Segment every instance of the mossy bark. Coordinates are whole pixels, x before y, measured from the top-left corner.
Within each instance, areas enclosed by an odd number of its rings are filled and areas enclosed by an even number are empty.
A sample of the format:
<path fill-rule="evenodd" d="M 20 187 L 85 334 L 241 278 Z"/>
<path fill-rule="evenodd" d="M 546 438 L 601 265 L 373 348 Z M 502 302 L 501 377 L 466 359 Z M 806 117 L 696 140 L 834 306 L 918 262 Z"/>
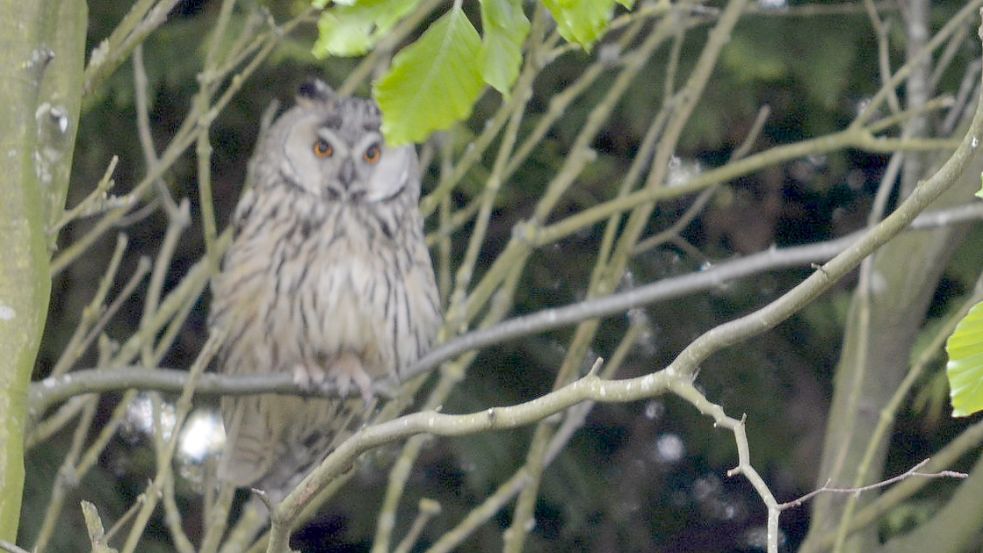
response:
<path fill-rule="evenodd" d="M 27 417 L 26 406 L 27 387 L 43 332 L 50 290 L 49 259 L 53 240 L 47 233 L 50 223 L 62 214 L 79 114 L 87 7 L 77 0 L 55 0 L 35 2 L 0 1 L 0 175 L 0 540 L 16 540 L 24 475 L 23 456 L 23 433 Z"/>

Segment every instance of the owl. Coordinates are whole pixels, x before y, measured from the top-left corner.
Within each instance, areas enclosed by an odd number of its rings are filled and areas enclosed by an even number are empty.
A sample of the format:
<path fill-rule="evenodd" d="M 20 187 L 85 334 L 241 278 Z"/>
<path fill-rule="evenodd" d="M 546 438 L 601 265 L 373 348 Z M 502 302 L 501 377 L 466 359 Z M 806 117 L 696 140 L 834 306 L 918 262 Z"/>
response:
<path fill-rule="evenodd" d="M 282 498 L 343 439 L 359 427 L 370 408 L 374 381 L 394 378 L 430 349 L 441 320 L 438 293 L 418 207 L 420 180 L 414 146 L 388 147 L 380 131 L 380 112 L 371 100 L 336 96 L 323 82 L 302 85 L 296 105 L 281 115 L 263 135 L 249 166 L 250 187 L 241 197 L 232 220 L 234 238 L 214 282 L 210 328 L 222 328 L 226 336 L 218 357 L 219 372 L 228 374 L 291 373 L 296 381 L 312 386 L 328 383 L 359 393 L 341 399 L 262 395 L 223 397 L 221 407 L 227 435 L 226 449 L 219 465 L 219 479 L 232 484 L 262 489 L 275 499 Z"/>

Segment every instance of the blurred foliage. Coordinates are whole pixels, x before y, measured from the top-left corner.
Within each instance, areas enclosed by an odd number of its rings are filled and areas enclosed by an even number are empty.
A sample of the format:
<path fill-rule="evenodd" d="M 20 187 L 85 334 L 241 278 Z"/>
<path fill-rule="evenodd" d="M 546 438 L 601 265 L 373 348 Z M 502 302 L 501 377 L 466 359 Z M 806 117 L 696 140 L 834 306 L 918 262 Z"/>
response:
<path fill-rule="evenodd" d="M 518 75 L 522 60 L 522 46 L 529 31 L 530 23 L 519 0 L 486 0 L 481 2 L 481 17 L 484 34 L 478 61 L 484 80 L 491 86 L 507 97 L 511 87 Z"/>
<path fill-rule="evenodd" d="M 481 38 L 461 8 L 454 7 L 430 26 L 415 43 L 399 51 L 393 58 L 391 69 L 373 85 L 373 95 L 384 114 L 381 128 L 388 143 L 395 145 L 425 141 L 433 131 L 447 129 L 456 122 L 467 118 L 484 85 L 481 68 L 477 63 L 481 49 Z"/>
<path fill-rule="evenodd" d="M 983 410 L 983 303 L 977 303 L 961 321 L 945 345 L 949 360 L 946 367 L 948 376 L 953 410 L 953 416 L 965 417 Z"/>
<path fill-rule="evenodd" d="M 765 512 L 745 481 L 723 476 L 736 462 L 733 440 L 683 402 L 666 397 L 638 404 L 596 406 L 582 429 L 546 473 L 529 551 L 684 551 L 746 551 L 749 532 L 763 523 Z M 856 114 L 858 103 L 879 88 L 875 40 L 867 17 L 859 11 L 853 15 L 796 17 L 765 9 L 745 16 L 727 45 L 704 97 L 686 129 L 678 156 L 710 168 L 723 164 L 744 139 L 761 105 L 772 111 L 754 151 L 839 130 Z M 732 414 L 746 413 L 753 460 L 782 501 L 814 487 L 826 408 L 852 281 L 843 283 L 779 328 L 738 348 L 728 349 L 706 361 L 698 382 Z M 887 158 L 850 151 L 797 161 L 744 178 L 721 191 L 682 236 L 706 258 L 671 244 L 634 257 L 624 287 L 687 273 L 713 262 L 779 245 L 805 243 L 841 235 L 861 227 Z M 275 99 L 289 105 L 296 86 L 312 74 L 338 86 L 356 62 L 349 59 L 317 59 L 310 53 L 318 31 L 312 25 L 295 34 L 241 90 L 212 128 L 214 194 L 220 229 L 224 226 L 238 196 L 263 110 Z M 444 510 L 427 529 L 422 541 L 433 540 L 510 476 L 524 457 L 529 428 L 460 438 L 430 440 L 412 476 L 396 534 L 406 532 L 419 497 L 437 498 Z M 771 301 L 803 278 L 804 270 L 790 270 L 761 276 L 646 309 L 652 331 L 633 351 L 619 376 L 634 376 L 662 368 L 698 334 Z M 165 145 L 190 105 L 202 59 L 202 40 L 218 13 L 217 1 L 187 0 L 144 45 L 154 141 Z M 127 62 L 85 106 L 69 201 L 71 206 L 92 189 L 113 154 L 121 156 L 115 177 L 121 193 L 141 176 L 144 164 L 136 133 L 131 65 Z M 547 390 L 553 381 L 569 329 L 499 345 L 481 353 L 445 412 L 464 412 L 525 401 Z M 557 211 L 558 215 L 611 196 L 637 150 L 665 86 L 667 45 L 650 60 L 593 145 L 599 154 Z M 514 222 L 526 217 L 610 81 L 602 77 L 569 109 L 501 192 L 491 224 L 489 244 L 505 244 Z M 312 551 L 367 551 L 387 472 L 397 449 L 376 453 L 336 502 L 295 539 L 295 546 Z M 582 300 L 601 230 L 598 226 L 537 252 L 523 275 L 516 299 L 516 314 Z M 57 278 L 37 376 L 43 376 L 65 344 L 109 257 L 114 238 L 110 237 Z M 146 446 L 116 439 L 100 469 L 88 476 L 68 501 L 93 500 L 106 520 L 117 519 L 152 473 Z M 34 537 L 68 434 L 31 451 L 22 532 L 28 544 Z M 591 52 L 572 51 L 538 76 L 524 131 L 545 114 L 553 94 L 575 80 L 600 47 Z M 207 297 L 195 310 L 163 366 L 188 367 L 206 335 Z M 127 227 L 132 249 L 121 274 L 129 275 L 139 254 L 155 253 L 166 221 L 157 213 Z M 911 413 L 900 431 L 915 437 L 896 464 L 924 459 L 958 424 L 925 430 Z M 467 125 L 444 135 L 460 153 L 501 101 L 497 92 L 485 90 Z M 199 222 L 193 155 L 187 155 L 164 177 L 174 196 L 191 198 L 194 221 Z M 91 0 L 90 49 L 121 19 L 129 3 Z M 172 287 L 204 250 L 197 225 L 183 237 L 167 287 Z M 465 543 L 465 550 L 496 550 L 508 517 L 503 514 Z M 456 189 L 452 201 L 459 208 L 481 193 L 490 156 Z M 603 321 L 595 353 L 608 358 L 627 323 L 622 316 Z M 676 83 L 689 74 L 706 32 L 697 28 L 685 36 Z M 660 204 L 648 226 L 653 233 L 670 226 L 689 205 L 688 199 Z M 136 298 L 108 331 L 120 340 L 136 329 L 142 299 Z M 950 279 L 967 291 L 975 275 L 972 260 L 962 260 L 951 269 Z M 171 550 L 160 520 L 143 551 Z M 792 541 L 804 533 L 804 513 L 782 517 Z M 303 8 L 303 2 L 269 2 L 275 18 Z M 64 531 L 52 550 L 71 551 L 82 535 Z M 896 529 L 925 510 L 915 505 L 888 523 Z M 62 233 L 63 244 L 85 232 L 91 222 L 79 222 Z M 191 514 L 201 507 L 200 498 L 186 488 L 181 499 Z M 944 73 L 942 90 L 956 90 L 962 69 Z M 959 50 L 953 68 L 963 68 L 975 52 L 969 47 Z M 939 2 L 937 25 L 961 2 Z M 890 53 L 895 68 L 904 57 L 898 39 Z M 424 189 L 434 186 L 435 167 L 425 171 Z M 497 252 L 493 246 L 484 252 L 480 273 Z M 111 395 L 99 409 L 103 418 L 113 406 Z M 456 239 L 454 255 L 461 255 L 465 241 Z M 683 446 L 682 457 L 670 455 L 674 444 Z M 245 24 L 236 11 L 232 25 Z"/>
<path fill-rule="evenodd" d="M 382 130 L 387 141 L 393 145 L 424 142 L 434 131 L 445 130 L 468 117 L 479 94 L 486 83 L 506 96 L 518 73 L 523 57 L 522 46 L 530 24 L 519 0 L 482 0 L 480 14 L 482 33 L 481 37 L 459 2 L 428 27 L 416 42 L 403 47 L 394 58 L 392 66 L 380 77 L 373 93 L 382 113 Z M 316 57 L 362 55 L 378 45 L 394 26 L 416 7 L 419 0 L 370 0 L 336 2 L 313 0 L 312 5 L 322 10 L 318 23 L 318 38 L 312 49 Z M 604 35 L 614 12 L 615 0 L 543 0 L 543 4 L 552 16 L 562 37 L 587 51 Z M 625 8 L 632 9 L 635 0 L 617 0 Z M 447 102 L 426 102 L 439 97 Z"/>
<path fill-rule="evenodd" d="M 349 5 L 340 4 L 324 11 L 318 21 L 318 40 L 314 43 L 312 51 L 319 58 L 331 56 L 355 56 L 365 54 L 400 20 L 417 6 L 419 0 L 365 0 Z M 316 0 L 312 3 L 319 8 L 325 8 L 326 0 Z"/>

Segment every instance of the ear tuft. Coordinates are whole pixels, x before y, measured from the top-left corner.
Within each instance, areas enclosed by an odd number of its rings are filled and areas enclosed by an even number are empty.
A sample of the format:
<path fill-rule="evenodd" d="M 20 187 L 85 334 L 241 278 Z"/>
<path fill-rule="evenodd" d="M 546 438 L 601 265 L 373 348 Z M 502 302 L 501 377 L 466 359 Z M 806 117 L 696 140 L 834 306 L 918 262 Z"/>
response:
<path fill-rule="evenodd" d="M 307 104 L 315 102 L 324 103 L 332 100 L 335 96 L 334 91 L 323 81 L 319 79 L 311 78 L 299 86 L 297 94 L 297 102 L 301 104 Z"/>

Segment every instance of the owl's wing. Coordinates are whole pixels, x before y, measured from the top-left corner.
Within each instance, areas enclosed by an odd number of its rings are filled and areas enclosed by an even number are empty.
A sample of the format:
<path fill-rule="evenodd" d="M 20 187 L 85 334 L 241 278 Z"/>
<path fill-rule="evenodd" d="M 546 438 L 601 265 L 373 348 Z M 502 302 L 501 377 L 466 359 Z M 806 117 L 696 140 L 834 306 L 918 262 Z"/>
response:
<path fill-rule="evenodd" d="M 412 318 L 409 334 L 402 338 L 408 342 L 400 349 L 405 357 L 399 360 L 399 367 L 404 369 L 418 360 L 431 349 L 442 321 L 439 292 L 435 282 L 435 277 L 428 251 L 421 236 L 420 240 L 411 245 L 411 257 L 413 261 L 403 278 L 402 283 L 411 302 L 410 309 Z"/>
<path fill-rule="evenodd" d="M 218 370 L 226 374 L 254 374 L 270 371 L 270 360 L 258 358 L 256 347 L 261 347 L 263 330 L 259 315 L 263 286 L 254 276 L 263 274 L 258 255 L 234 245 L 227 254 L 225 270 L 216 277 L 213 283 L 212 326 L 226 329 L 226 341 L 219 355 Z M 273 423 L 276 396 L 253 395 L 238 397 L 222 397 L 221 407 L 226 433 L 226 450 L 219 467 L 219 479 L 240 486 L 252 486 L 269 473 L 276 459 L 276 446 L 281 442 L 282 426 Z"/>

